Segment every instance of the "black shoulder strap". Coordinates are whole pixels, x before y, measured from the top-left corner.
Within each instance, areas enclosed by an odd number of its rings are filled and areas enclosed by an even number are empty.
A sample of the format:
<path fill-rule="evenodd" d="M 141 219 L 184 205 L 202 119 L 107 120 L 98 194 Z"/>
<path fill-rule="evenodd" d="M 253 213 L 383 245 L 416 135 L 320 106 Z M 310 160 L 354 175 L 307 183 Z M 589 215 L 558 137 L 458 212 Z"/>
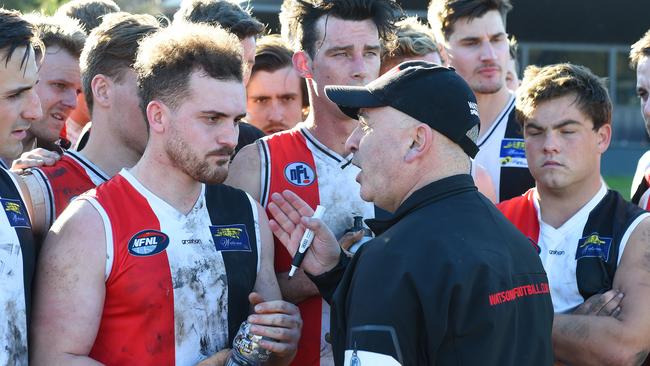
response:
<path fill-rule="evenodd" d="M 609 190 L 607 194 L 595 208 L 591 211 L 583 232 L 583 237 L 579 240 L 576 255 L 576 273 L 578 288 L 585 300 L 595 294 L 604 292 L 612 288 L 613 279 L 616 271 L 621 241 L 625 233 L 634 220 L 645 211 L 623 199 L 618 192 Z"/>
<path fill-rule="evenodd" d="M 13 221 L 17 223 L 13 228 L 16 232 L 21 248 L 23 264 L 23 275 L 25 294 L 27 329 L 29 329 L 31 309 L 31 291 L 32 283 L 35 267 L 37 252 L 29 218 L 26 207 L 15 184 L 7 171 L 0 168 L 0 198 L 2 201 L 2 214 L 9 215 L 18 214 L 18 219 L 25 222 L 16 222 L 17 218 L 9 219 L 10 223 Z M 12 203 L 18 203 L 20 207 L 13 206 Z M 15 210 L 21 211 L 19 214 Z M 0 229 L 5 230 L 5 228 Z"/>
<path fill-rule="evenodd" d="M 644 177 L 639 185 L 631 199 L 631 202 L 637 205 L 638 205 L 643 195 L 650 187 L 647 180 L 646 181 L 645 175 Z"/>
<path fill-rule="evenodd" d="M 228 315 L 229 343 L 231 343 L 240 325 L 248 317 L 250 305 L 248 301 L 248 294 L 253 291 L 256 282 L 258 261 L 257 237 L 255 227 L 255 220 L 251 203 L 244 191 L 220 184 L 215 185 L 206 185 L 206 203 L 210 218 L 213 225 L 232 225 L 243 224 L 246 228 L 250 244 L 251 251 L 222 251 L 222 255 L 226 269 L 228 288 Z"/>

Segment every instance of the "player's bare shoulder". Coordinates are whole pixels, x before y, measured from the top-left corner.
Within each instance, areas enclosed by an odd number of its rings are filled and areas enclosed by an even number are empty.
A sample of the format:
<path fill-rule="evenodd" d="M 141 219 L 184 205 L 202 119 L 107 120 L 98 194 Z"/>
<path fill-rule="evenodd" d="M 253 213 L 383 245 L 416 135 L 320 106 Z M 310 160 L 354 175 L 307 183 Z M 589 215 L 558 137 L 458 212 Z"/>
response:
<path fill-rule="evenodd" d="M 261 162 L 259 146 L 256 142 L 242 148 L 234 158 L 230 166 L 228 176 L 224 183 L 243 190 L 250 194 L 258 203 L 260 199 L 260 182 Z"/>
<path fill-rule="evenodd" d="M 106 249 L 106 231 L 111 229 L 105 227 L 105 223 L 103 218 L 99 211 L 101 208 L 93 204 L 92 198 L 84 198 L 82 195 L 79 199 L 73 200 L 57 219 L 48 232 L 44 245 L 44 249 L 47 250 L 47 246 L 55 245 L 58 247 L 66 247 L 70 249 L 78 248 L 83 252 L 89 251 L 96 253 L 102 253 L 97 255 L 91 253 L 92 257 L 105 258 Z"/>
<path fill-rule="evenodd" d="M 630 265 L 635 266 L 644 272 L 650 273 L 650 216 L 646 215 L 633 230 L 627 243 L 619 266 L 624 269 Z"/>

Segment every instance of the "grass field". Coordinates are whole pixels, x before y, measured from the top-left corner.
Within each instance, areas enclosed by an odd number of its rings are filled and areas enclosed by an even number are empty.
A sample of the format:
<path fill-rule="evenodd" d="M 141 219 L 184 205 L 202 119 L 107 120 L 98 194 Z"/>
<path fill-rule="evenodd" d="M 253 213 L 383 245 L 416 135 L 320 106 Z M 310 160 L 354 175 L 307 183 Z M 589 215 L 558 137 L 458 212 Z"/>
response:
<path fill-rule="evenodd" d="M 604 178 L 607 184 L 611 189 L 616 190 L 627 200 L 631 199 L 630 198 L 630 189 L 633 177 L 622 176 L 606 176 Z"/>

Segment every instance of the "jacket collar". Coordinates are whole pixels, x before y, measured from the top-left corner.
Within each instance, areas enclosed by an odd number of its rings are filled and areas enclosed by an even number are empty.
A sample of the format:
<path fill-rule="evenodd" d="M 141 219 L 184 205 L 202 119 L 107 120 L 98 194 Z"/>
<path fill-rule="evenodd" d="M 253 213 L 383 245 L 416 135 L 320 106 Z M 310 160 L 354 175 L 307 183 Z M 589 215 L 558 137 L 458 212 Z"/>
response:
<path fill-rule="evenodd" d="M 448 177 L 433 182 L 413 192 L 397 209 L 390 219 L 385 220 L 369 219 L 365 221 L 369 228 L 374 232 L 376 236 L 380 235 L 398 222 L 404 217 L 423 206 L 463 192 L 476 191 L 477 189 L 471 176 L 467 174 L 461 174 Z"/>

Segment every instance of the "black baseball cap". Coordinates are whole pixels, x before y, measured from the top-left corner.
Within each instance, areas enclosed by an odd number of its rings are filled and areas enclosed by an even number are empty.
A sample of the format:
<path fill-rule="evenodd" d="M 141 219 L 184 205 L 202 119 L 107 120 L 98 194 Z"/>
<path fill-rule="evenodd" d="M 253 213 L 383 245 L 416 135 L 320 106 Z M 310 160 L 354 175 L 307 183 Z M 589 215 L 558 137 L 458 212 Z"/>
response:
<path fill-rule="evenodd" d="M 329 99 L 338 105 L 342 112 L 354 119 L 358 119 L 359 108 L 392 107 L 431 127 L 459 145 L 473 159 L 479 150 L 475 142 L 477 138 L 480 124 L 477 102 L 474 94 L 463 78 L 456 73 L 454 69 L 423 61 L 409 61 L 400 64 L 366 86 L 326 86 L 325 92 Z"/>

